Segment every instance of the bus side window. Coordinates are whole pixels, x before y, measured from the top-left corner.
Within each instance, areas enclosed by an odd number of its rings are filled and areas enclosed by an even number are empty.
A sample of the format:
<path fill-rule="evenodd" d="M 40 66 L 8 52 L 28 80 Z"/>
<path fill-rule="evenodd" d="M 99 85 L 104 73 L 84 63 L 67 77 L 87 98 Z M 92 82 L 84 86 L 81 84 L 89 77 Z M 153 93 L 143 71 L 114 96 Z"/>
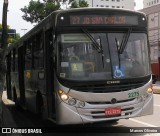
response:
<path fill-rule="evenodd" d="M 44 48 L 43 44 L 44 46 L 43 41 L 44 43 L 43 38 L 43 32 L 41 32 L 36 35 L 34 44 L 33 49 L 33 53 L 34 63 L 34 67 L 35 69 L 39 68 L 43 68 L 44 66 Z"/>
<path fill-rule="evenodd" d="M 18 51 L 19 50 L 15 49 L 15 72 L 19 71 L 18 70 Z"/>
<path fill-rule="evenodd" d="M 32 48 L 31 50 L 32 46 L 32 41 L 30 40 L 26 42 L 25 45 L 25 70 L 31 70 L 32 68 Z"/>
<path fill-rule="evenodd" d="M 13 50 L 15 50 L 14 48 L 11 52 L 11 72 L 14 72 L 15 70 L 15 51 Z"/>

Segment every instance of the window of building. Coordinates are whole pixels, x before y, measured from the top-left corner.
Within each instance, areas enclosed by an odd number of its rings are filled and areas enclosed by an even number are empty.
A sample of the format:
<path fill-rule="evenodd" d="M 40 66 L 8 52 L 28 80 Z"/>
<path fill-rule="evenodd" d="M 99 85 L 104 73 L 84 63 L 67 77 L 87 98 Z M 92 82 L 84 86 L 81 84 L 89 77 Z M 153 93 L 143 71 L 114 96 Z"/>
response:
<path fill-rule="evenodd" d="M 124 6 L 121 7 L 124 8 Z"/>
<path fill-rule="evenodd" d="M 106 7 L 109 7 L 107 4 Z"/>
<path fill-rule="evenodd" d="M 116 0 L 111 0 L 114 2 Z"/>
<path fill-rule="evenodd" d="M 99 6 L 98 4 L 97 7 Z"/>
<path fill-rule="evenodd" d="M 112 8 L 115 8 L 115 6 L 112 6 Z"/>
<path fill-rule="evenodd" d="M 156 4 L 156 0 L 154 0 L 154 4 Z"/>
<path fill-rule="evenodd" d="M 117 0 L 117 2 L 120 2 L 120 0 Z"/>
<path fill-rule="evenodd" d="M 120 8 L 120 6 L 117 6 L 117 8 Z"/>
<path fill-rule="evenodd" d="M 104 7 L 104 5 L 101 5 L 101 7 Z"/>

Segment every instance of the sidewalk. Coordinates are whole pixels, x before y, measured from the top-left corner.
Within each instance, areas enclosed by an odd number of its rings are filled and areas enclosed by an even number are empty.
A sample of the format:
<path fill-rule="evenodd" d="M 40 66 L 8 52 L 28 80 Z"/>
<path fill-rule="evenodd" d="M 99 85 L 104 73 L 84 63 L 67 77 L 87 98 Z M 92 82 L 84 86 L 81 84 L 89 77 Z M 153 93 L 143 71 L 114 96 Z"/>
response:
<path fill-rule="evenodd" d="M 160 81 L 156 81 L 155 85 L 154 83 L 153 86 L 153 93 L 158 94 L 160 94 Z"/>
<path fill-rule="evenodd" d="M 3 91 L 2 96 L 2 100 L 5 105 L 7 105 L 14 106 L 15 104 L 16 103 L 12 101 L 8 99 L 7 100 L 7 95 L 6 91 Z"/>

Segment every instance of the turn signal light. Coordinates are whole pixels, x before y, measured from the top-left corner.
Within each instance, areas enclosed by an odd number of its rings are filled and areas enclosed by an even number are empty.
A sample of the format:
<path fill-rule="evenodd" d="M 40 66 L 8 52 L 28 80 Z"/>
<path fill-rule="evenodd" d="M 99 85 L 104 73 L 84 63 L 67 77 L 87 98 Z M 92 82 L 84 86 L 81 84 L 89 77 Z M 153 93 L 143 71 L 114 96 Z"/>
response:
<path fill-rule="evenodd" d="M 153 91 L 153 89 L 152 88 L 148 88 L 147 91 L 148 93 L 152 93 Z"/>

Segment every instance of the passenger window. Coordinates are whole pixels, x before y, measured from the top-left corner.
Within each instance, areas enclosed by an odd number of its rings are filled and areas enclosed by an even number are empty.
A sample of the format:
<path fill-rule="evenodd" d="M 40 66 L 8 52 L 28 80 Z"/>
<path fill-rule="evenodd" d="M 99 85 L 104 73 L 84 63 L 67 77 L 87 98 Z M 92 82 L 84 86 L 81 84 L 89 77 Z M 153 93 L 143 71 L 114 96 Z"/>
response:
<path fill-rule="evenodd" d="M 44 46 L 43 41 L 44 43 L 43 38 L 43 33 L 41 32 L 36 35 L 34 44 L 33 48 L 33 52 L 34 64 L 34 68 L 36 69 L 45 67 L 44 66 L 44 48 L 43 44 Z"/>
<path fill-rule="evenodd" d="M 32 41 L 31 40 L 25 43 L 26 44 L 25 47 L 25 70 L 29 70 L 32 69 Z"/>

